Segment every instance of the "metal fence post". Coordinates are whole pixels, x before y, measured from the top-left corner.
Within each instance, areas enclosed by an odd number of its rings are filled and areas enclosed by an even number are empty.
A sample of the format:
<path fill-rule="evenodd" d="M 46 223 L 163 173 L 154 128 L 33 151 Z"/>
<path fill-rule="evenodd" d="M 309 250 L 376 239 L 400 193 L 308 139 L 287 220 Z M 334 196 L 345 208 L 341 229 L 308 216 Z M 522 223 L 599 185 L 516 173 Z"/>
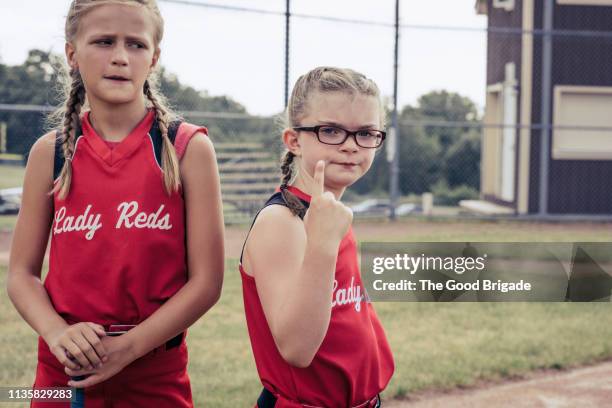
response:
<path fill-rule="evenodd" d="M 289 66 L 290 34 L 290 0 L 286 0 L 285 23 L 285 78 L 284 101 L 284 107 L 286 107 L 288 103 L 289 93 Z"/>
<path fill-rule="evenodd" d="M 390 211 L 389 216 L 390 220 L 396 220 L 396 215 L 395 211 L 399 195 L 399 137 L 397 104 L 398 96 L 398 68 L 399 24 L 399 0 L 395 1 L 395 34 L 394 57 L 394 87 L 393 102 L 392 125 L 392 129 L 390 141 L 390 146 L 386 147 L 391 149 L 392 158 L 390 166 Z"/>
<path fill-rule="evenodd" d="M 542 43 L 541 107 L 541 119 L 540 162 L 539 193 L 539 216 L 545 217 L 548 213 L 549 174 L 550 152 L 550 139 L 552 132 L 550 112 L 551 112 L 551 81 L 552 59 L 552 39 L 553 19 L 554 0 L 544 0 L 543 27 L 544 34 L 542 37 L 543 45 Z"/>

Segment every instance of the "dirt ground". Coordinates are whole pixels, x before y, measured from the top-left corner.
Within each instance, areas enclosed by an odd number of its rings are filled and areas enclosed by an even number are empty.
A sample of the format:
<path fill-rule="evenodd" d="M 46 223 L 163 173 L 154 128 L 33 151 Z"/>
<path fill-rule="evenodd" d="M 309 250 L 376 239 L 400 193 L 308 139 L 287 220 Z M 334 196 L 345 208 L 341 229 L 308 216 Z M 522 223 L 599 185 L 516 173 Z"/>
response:
<path fill-rule="evenodd" d="M 399 400 L 385 401 L 384 408 L 547 408 L 599 408 L 612 407 L 612 361 L 591 366 L 578 368 L 566 371 L 546 371 L 533 374 L 530 379 L 514 381 L 509 380 L 501 384 L 485 384 L 474 389 L 445 392 L 436 391 L 421 393 L 407 400 Z"/>

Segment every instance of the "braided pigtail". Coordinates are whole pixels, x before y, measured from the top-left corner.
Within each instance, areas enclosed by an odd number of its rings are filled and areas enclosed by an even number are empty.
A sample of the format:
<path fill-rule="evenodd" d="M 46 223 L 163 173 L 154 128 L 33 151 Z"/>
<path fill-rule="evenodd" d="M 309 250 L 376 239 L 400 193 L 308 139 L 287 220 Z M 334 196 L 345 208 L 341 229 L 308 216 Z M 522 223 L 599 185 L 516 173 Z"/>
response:
<path fill-rule="evenodd" d="M 64 159 L 64 163 L 57 181 L 51 193 L 58 193 L 59 199 L 64 199 L 69 192 L 72 176 L 72 160 L 74 152 L 76 140 L 76 130 L 79 126 L 80 116 L 81 110 L 85 102 L 86 91 L 80 73 L 76 70 L 70 70 L 70 76 L 71 80 L 70 85 L 69 95 L 63 108 L 63 119 L 62 128 L 60 135 Z"/>
<path fill-rule="evenodd" d="M 170 115 L 167 108 L 163 102 L 161 95 L 152 87 L 148 79 L 144 85 L 143 91 L 145 95 L 150 102 L 156 114 L 156 119 L 162 135 L 162 168 L 165 188 L 168 195 L 179 190 L 180 183 L 180 179 L 179 162 L 173 145 L 168 136 L 168 130 L 170 119 Z"/>
<path fill-rule="evenodd" d="M 283 199 L 292 213 L 302 218 L 303 218 L 306 212 L 306 209 L 302 202 L 292 193 L 287 189 L 288 185 L 292 178 L 292 171 L 295 154 L 287 150 L 282 159 L 281 166 L 282 175 L 280 188 Z"/>

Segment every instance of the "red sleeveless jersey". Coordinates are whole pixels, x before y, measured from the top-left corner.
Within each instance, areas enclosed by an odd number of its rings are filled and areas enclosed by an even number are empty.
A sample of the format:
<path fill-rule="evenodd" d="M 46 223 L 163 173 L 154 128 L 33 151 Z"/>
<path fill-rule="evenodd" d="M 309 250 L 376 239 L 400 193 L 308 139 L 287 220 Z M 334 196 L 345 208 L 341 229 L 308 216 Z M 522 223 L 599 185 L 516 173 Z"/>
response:
<path fill-rule="evenodd" d="M 68 322 L 92 321 L 101 324 L 138 324 L 147 318 L 180 289 L 187 281 L 185 245 L 185 226 L 184 203 L 181 190 L 168 196 L 163 185 L 163 176 L 155 150 L 150 130 L 154 124 L 155 114 L 151 110 L 131 133 L 119 143 L 108 143 L 94 132 L 87 112 L 82 121 L 82 135 L 77 138 L 72 163 L 72 179 L 69 193 L 63 201 L 55 194 L 49 267 L 45 286 L 55 310 Z M 192 134 L 207 129 L 184 124 Z"/>
<path fill-rule="evenodd" d="M 293 367 L 284 360 L 277 348 L 268 324 L 257 292 L 255 278 L 245 273 L 241 264 L 239 268 L 242 277 L 245 312 L 252 347 L 258 372 L 263 385 L 280 398 L 303 405 L 331 408 L 345 408 L 359 405 L 374 397 L 387 386 L 394 370 L 394 363 L 391 351 L 382 326 L 363 288 L 358 263 L 357 245 L 351 227 L 341 242 L 338 251 L 334 281 L 330 324 L 325 337 L 310 366 L 303 368 Z M 289 190 L 305 202 L 310 202 L 310 196 L 290 185 Z"/>

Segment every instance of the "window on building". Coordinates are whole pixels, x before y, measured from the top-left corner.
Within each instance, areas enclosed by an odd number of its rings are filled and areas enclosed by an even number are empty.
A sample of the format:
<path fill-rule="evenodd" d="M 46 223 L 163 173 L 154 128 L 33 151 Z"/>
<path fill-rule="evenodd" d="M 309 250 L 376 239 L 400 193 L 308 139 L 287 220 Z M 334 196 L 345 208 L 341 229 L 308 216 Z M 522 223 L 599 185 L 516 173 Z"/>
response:
<path fill-rule="evenodd" d="M 612 108 L 612 87 L 570 86 L 564 85 L 554 87 L 554 104 L 552 142 L 552 159 L 589 160 L 612 160 Z"/>

